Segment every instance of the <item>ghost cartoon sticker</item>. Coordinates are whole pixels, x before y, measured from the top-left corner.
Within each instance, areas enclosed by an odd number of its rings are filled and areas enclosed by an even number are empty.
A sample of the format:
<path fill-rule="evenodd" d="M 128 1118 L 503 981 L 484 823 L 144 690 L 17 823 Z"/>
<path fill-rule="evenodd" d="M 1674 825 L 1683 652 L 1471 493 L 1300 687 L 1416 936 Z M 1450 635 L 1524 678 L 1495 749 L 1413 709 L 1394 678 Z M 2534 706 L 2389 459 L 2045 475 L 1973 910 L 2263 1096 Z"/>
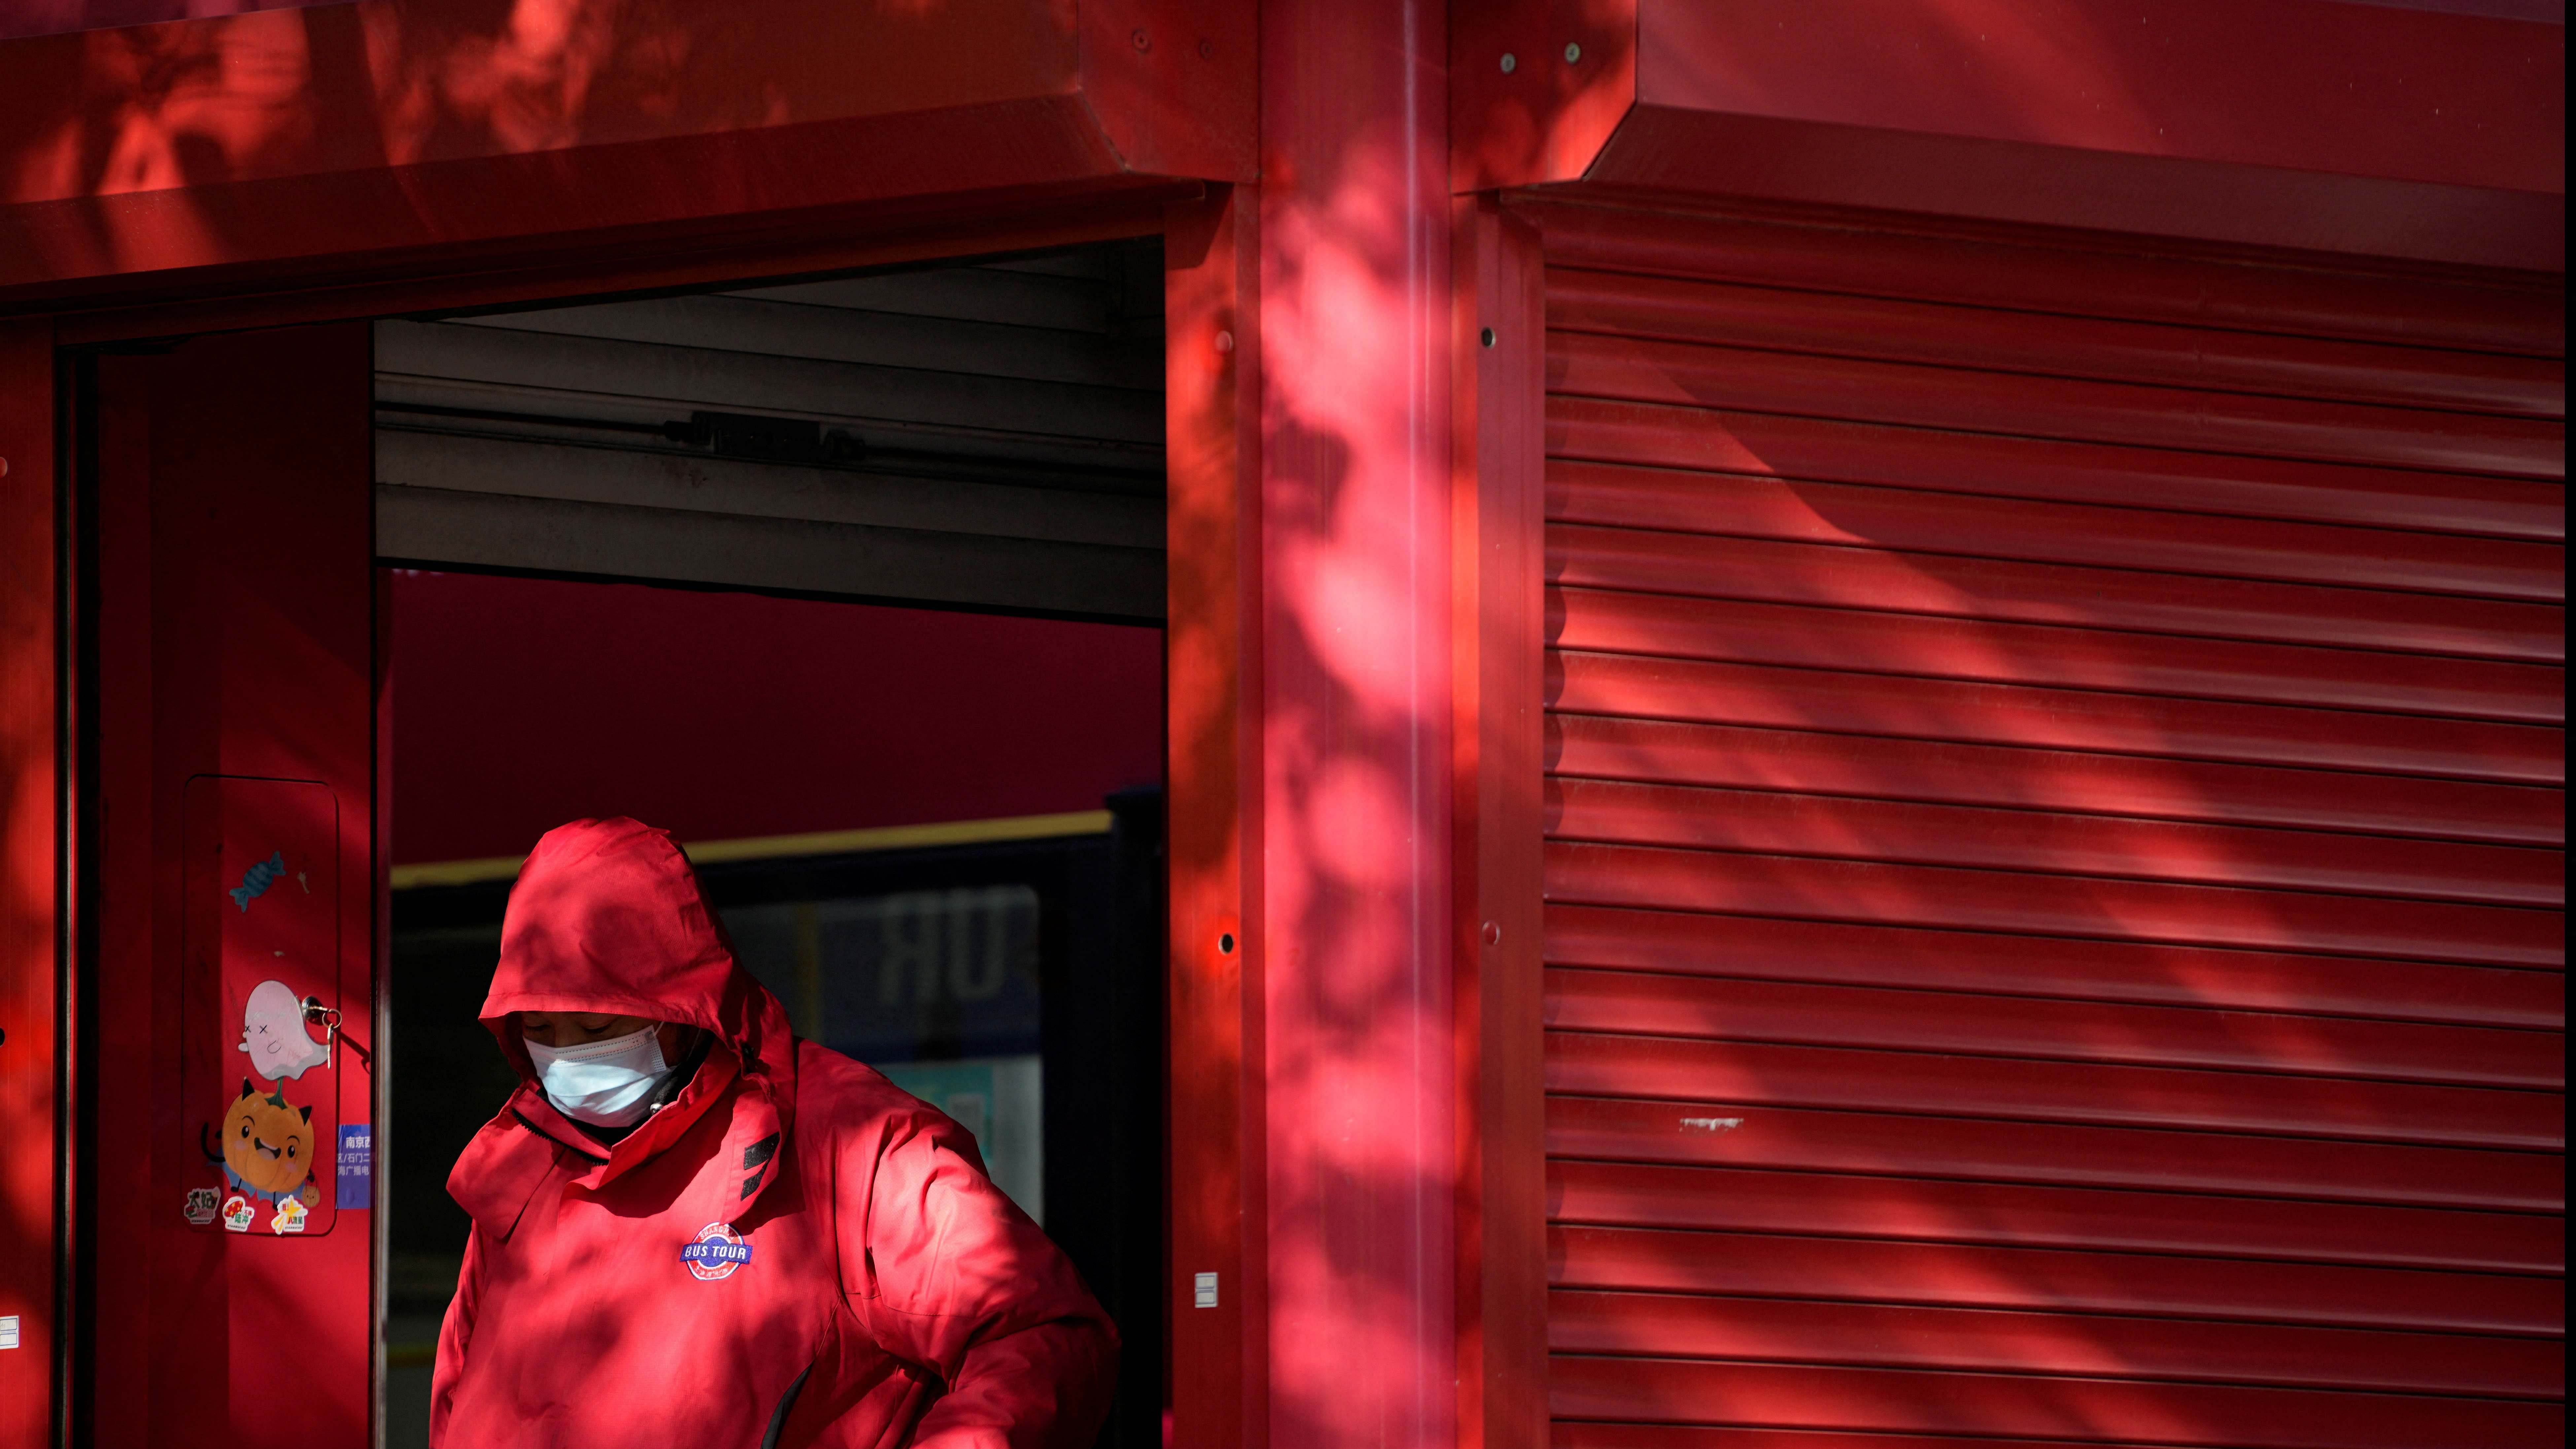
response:
<path fill-rule="evenodd" d="M 237 1049 L 249 1055 L 253 1069 L 266 1081 L 295 1080 L 312 1067 L 329 1065 L 329 1047 L 313 1040 L 304 1026 L 304 1007 L 290 987 L 274 979 L 261 982 L 250 994 L 245 1008 L 243 1039 Z"/>

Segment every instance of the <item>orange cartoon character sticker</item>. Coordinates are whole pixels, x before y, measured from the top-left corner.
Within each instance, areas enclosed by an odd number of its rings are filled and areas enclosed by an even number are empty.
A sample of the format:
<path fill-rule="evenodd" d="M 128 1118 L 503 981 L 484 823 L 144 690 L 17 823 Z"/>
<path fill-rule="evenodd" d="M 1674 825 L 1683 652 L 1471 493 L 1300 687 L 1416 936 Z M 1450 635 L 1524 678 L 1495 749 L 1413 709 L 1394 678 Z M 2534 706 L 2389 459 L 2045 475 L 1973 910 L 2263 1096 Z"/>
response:
<path fill-rule="evenodd" d="M 303 1232 L 305 1215 L 320 1197 L 314 1177 L 315 1145 L 310 1106 L 295 1106 L 286 1099 L 283 1085 L 264 1096 L 245 1078 L 238 1098 L 226 1109 L 221 1132 L 222 1164 L 231 1195 L 244 1208 L 225 1212 L 227 1228 L 238 1215 L 247 1230 L 248 1200 L 278 1205 L 269 1227 L 276 1232 Z"/>

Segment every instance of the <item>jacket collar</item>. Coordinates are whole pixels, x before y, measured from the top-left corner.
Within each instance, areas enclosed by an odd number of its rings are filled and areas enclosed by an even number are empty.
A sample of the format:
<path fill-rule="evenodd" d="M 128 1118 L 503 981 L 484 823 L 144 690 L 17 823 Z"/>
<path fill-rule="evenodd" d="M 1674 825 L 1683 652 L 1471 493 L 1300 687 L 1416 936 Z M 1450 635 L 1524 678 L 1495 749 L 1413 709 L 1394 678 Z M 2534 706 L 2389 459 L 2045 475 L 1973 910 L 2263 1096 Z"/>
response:
<path fill-rule="evenodd" d="M 561 1114 L 534 1084 L 525 1082 L 461 1156 L 449 1178 L 449 1192 L 485 1232 L 505 1242 L 544 1178 L 559 1168 L 569 1175 L 567 1185 L 596 1193 L 666 1152 L 710 1113 L 731 1099 L 713 1183 L 715 1216 L 730 1223 L 746 1219 L 777 1177 L 777 1160 L 784 1150 L 790 1115 L 774 1100 L 775 1080 L 764 1076 L 744 1077 L 734 1052 L 717 1043 L 679 1096 L 615 1145 L 601 1143 Z"/>

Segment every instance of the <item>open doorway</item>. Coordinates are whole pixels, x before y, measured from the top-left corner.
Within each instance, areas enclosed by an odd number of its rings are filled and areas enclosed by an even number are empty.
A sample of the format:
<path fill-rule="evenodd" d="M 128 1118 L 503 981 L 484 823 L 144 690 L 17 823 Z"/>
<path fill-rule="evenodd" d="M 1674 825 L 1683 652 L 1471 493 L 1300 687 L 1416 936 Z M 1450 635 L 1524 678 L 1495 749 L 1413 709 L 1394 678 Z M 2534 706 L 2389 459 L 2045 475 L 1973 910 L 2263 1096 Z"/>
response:
<path fill-rule="evenodd" d="M 536 835 L 570 818 L 624 813 L 672 831 L 695 860 L 745 965 L 784 1001 L 800 1034 L 874 1065 L 974 1133 L 996 1182 L 1062 1245 L 1118 1323 L 1127 1348 L 1108 1444 L 1160 1443 L 1163 1315 L 1162 722 L 1159 255 L 1130 245 L 733 293 L 380 325 L 377 343 L 378 539 L 389 609 L 392 908 L 386 1168 L 387 1443 L 425 1443 L 430 1351 L 463 1248 L 467 1221 L 443 1191 L 448 1165 L 514 1083 L 474 1016 L 491 977 L 510 880 Z"/>

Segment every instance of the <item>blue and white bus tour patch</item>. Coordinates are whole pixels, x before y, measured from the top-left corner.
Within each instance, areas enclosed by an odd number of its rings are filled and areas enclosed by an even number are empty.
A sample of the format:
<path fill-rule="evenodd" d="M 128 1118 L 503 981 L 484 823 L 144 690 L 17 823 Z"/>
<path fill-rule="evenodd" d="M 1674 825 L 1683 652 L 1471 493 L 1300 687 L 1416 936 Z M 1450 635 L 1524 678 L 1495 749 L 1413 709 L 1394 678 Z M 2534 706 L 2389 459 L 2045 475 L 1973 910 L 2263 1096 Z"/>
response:
<path fill-rule="evenodd" d="M 719 1221 L 707 1225 L 681 1249 L 681 1259 L 693 1277 L 700 1281 L 718 1281 L 730 1276 L 750 1261 L 753 1247 L 744 1242 L 729 1224 Z"/>

